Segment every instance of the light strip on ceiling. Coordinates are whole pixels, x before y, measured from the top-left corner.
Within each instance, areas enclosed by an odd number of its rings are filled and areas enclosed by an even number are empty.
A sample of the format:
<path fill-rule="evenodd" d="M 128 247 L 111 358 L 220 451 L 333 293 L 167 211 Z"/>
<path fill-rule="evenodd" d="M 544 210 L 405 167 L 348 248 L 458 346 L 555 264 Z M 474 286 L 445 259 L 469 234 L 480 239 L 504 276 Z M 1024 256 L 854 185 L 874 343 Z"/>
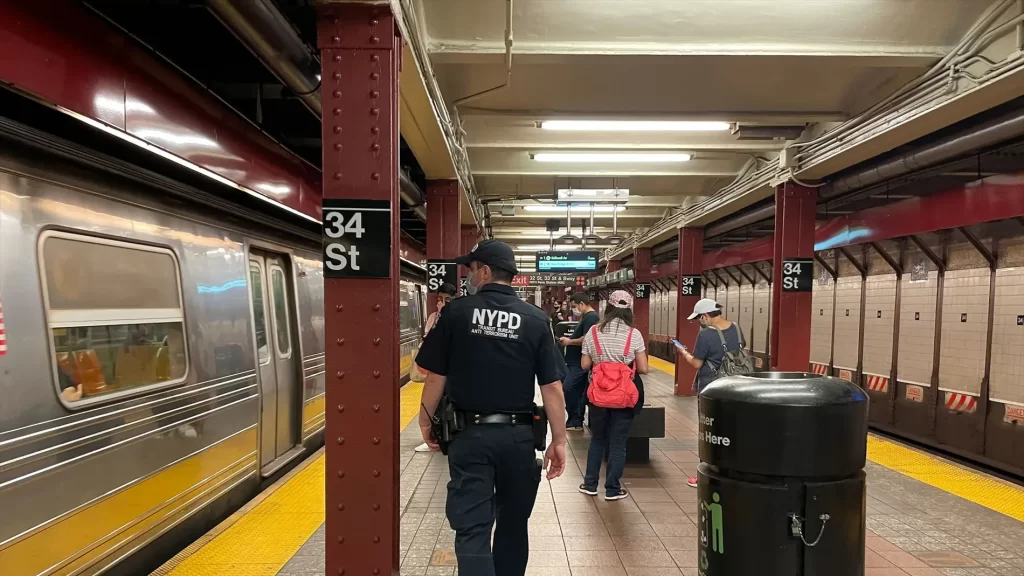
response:
<path fill-rule="evenodd" d="M 690 161 L 693 155 L 686 153 L 631 152 L 541 152 L 531 154 L 532 159 L 539 162 L 591 163 L 678 163 Z"/>
<path fill-rule="evenodd" d="M 583 199 L 590 202 L 616 202 L 625 203 L 629 198 L 629 190 L 616 188 L 606 189 L 579 189 L 561 188 L 557 190 L 557 199 L 565 201 Z"/>
<path fill-rule="evenodd" d="M 631 121 L 601 120 L 553 120 L 540 122 L 540 127 L 545 130 L 572 131 L 658 132 L 687 131 L 725 131 L 731 128 L 730 123 L 715 121 Z"/>
<path fill-rule="evenodd" d="M 524 245 L 517 245 L 514 251 L 521 252 L 552 251 L 551 247 L 546 244 L 526 244 Z M 599 248 L 606 248 L 610 246 L 603 244 L 588 244 L 586 250 L 595 250 Z M 567 249 L 564 247 L 560 247 L 556 245 L 555 251 L 563 250 Z"/>
<path fill-rule="evenodd" d="M 563 205 L 548 205 L 537 204 L 533 205 L 522 206 L 524 210 L 530 212 L 560 213 L 565 209 Z M 600 213 L 604 213 L 621 212 L 627 209 L 623 206 L 598 206 L 594 207 L 595 212 Z M 583 206 L 580 204 L 574 204 L 574 206 Z"/>

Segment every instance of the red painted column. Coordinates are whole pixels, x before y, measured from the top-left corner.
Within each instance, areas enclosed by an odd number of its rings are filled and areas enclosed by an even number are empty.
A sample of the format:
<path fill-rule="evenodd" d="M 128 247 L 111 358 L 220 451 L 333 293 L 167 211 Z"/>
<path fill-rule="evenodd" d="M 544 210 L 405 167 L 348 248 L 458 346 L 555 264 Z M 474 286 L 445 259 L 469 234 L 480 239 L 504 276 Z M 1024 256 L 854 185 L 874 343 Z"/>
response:
<path fill-rule="evenodd" d="M 472 251 L 473 247 L 480 241 L 480 231 L 476 225 L 463 225 L 461 228 L 461 254 L 467 254 Z M 468 278 L 469 272 L 468 268 L 461 266 L 459 268 L 460 283 L 464 279 Z"/>
<path fill-rule="evenodd" d="M 650 299 L 634 299 L 633 309 L 635 326 L 640 332 L 643 337 L 645 343 L 650 349 L 650 327 L 649 323 L 650 313 Z M 634 254 L 634 282 L 638 284 L 641 283 L 649 283 L 651 279 L 651 248 L 636 248 Z M 648 291 L 648 298 L 650 295 L 650 291 Z"/>
<path fill-rule="evenodd" d="M 805 372 L 809 366 L 812 302 L 812 291 L 783 291 L 783 260 L 797 258 L 813 259 L 814 255 L 814 237 L 817 193 L 816 189 L 802 186 L 789 182 L 776 188 L 776 211 L 774 245 L 771 324 L 771 352 L 770 365 L 772 370 Z"/>
<path fill-rule="evenodd" d="M 458 180 L 429 180 L 426 187 L 427 235 L 427 259 L 453 259 L 462 254 L 461 201 Z M 432 313 L 436 308 L 437 293 L 428 293 L 427 310 Z"/>
<path fill-rule="evenodd" d="M 679 230 L 678 243 L 677 298 L 677 316 L 676 339 L 692 350 L 695 344 L 699 326 L 698 322 L 687 320 L 697 302 L 701 298 L 700 291 L 695 291 L 694 295 L 684 296 L 680 288 L 683 284 L 683 276 L 701 275 L 703 271 L 703 228 L 683 228 Z M 675 365 L 675 394 L 687 396 L 697 395 L 694 385 L 696 370 L 677 353 Z"/>
<path fill-rule="evenodd" d="M 348 4 L 318 5 L 318 44 L 321 51 L 323 108 L 323 198 L 390 202 L 390 278 L 325 280 L 326 364 L 326 574 L 396 574 L 399 569 L 399 395 L 398 290 L 400 233 L 398 100 L 401 41 L 388 5 Z"/>
<path fill-rule="evenodd" d="M 609 273 L 617 271 L 621 269 L 621 260 L 610 260 L 607 265 L 606 269 L 606 273 Z"/>

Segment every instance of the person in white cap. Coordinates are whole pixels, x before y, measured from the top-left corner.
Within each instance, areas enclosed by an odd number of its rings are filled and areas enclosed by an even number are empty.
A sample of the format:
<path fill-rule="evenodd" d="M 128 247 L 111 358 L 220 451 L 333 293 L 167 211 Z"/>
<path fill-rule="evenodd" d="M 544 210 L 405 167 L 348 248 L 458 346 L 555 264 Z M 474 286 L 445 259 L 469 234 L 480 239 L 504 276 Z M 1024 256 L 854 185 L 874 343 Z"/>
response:
<path fill-rule="evenodd" d="M 698 320 L 702 327 L 697 337 L 692 353 L 684 346 L 676 342 L 676 346 L 683 359 L 697 370 L 695 381 L 695 387 L 698 394 L 705 386 L 718 377 L 717 370 L 722 364 L 725 354 L 718 331 L 724 339 L 727 349 L 731 351 L 742 348 L 743 339 L 739 328 L 722 315 L 721 306 L 713 299 L 705 298 L 696 302 L 692 314 L 687 317 L 689 321 Z M 694 488 L 697 484 L 697 477 L 688 478 L 688 484 Z"/>

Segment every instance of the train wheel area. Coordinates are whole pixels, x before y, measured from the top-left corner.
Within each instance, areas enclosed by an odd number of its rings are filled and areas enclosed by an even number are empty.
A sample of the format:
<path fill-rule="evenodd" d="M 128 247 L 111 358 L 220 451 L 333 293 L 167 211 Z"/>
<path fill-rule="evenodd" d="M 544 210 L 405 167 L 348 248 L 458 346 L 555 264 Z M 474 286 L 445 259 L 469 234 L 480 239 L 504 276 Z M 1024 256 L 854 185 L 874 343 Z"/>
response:
<path fill-rule="evenodd" d="M 627 464 L 624 483 L 631 496 L 624 501 L 606 502 L 579 493 L 590 433 L 578 432 L 570 440 L 571 464 L 566 474 L 552 482 L 544 480 L 530 521 L 530 562 L 527 574 L 547 575 L 638 574 L 696 575 L 699 514 L 697 491 L 685 482 L 697 470 L 697 425 L 695 399 L 674 396 L 672 366 L 660 361 L 644 381 L 650 405 L 666 409 L 666 438 L 652 440 L 650 462 Z M 869 576 L 926 576 L 979 574 L 1024 575 L 1024 491 L 1022 487 L 886 438 L 871 436 L 868 446 L 867 538 L 864 573 Z M 324 482 L 324 459 L 319 453 L 241 511 L 155 572 L 154 576 L 197 576 L 230 574 L 296 576 L 325 576 Z M 443 454 L 413 452 L 421 437 L 413 421 L 419 390 L 409 386 L 402 393 L 401 478 L 401 575 L 455 574 L 454 535 L 445 518 L 447 467 Z"/>

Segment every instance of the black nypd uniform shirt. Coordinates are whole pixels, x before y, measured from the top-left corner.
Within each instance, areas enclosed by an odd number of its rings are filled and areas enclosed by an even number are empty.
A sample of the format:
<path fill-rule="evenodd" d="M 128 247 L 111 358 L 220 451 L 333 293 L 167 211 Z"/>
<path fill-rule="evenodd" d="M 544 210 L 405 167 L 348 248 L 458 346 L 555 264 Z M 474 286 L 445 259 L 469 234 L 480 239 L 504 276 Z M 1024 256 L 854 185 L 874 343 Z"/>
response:
<path fill-rule="evenodd" d="M 535 380 L 542 385 L 562 380 L 565 375 L 565 365 L 553 340 L 548 317 L 542 310 L 521 300 L 510 286 L 488 283 L 477 294 L 456 299 L 447 305 L 436 326 L 428 333 L 417 356 L 416 363 L 425 370 L 447 377 L 446 391 L 458 410 L 486 413 L 515 413 L 530 412 L 534 406 Z"/>

